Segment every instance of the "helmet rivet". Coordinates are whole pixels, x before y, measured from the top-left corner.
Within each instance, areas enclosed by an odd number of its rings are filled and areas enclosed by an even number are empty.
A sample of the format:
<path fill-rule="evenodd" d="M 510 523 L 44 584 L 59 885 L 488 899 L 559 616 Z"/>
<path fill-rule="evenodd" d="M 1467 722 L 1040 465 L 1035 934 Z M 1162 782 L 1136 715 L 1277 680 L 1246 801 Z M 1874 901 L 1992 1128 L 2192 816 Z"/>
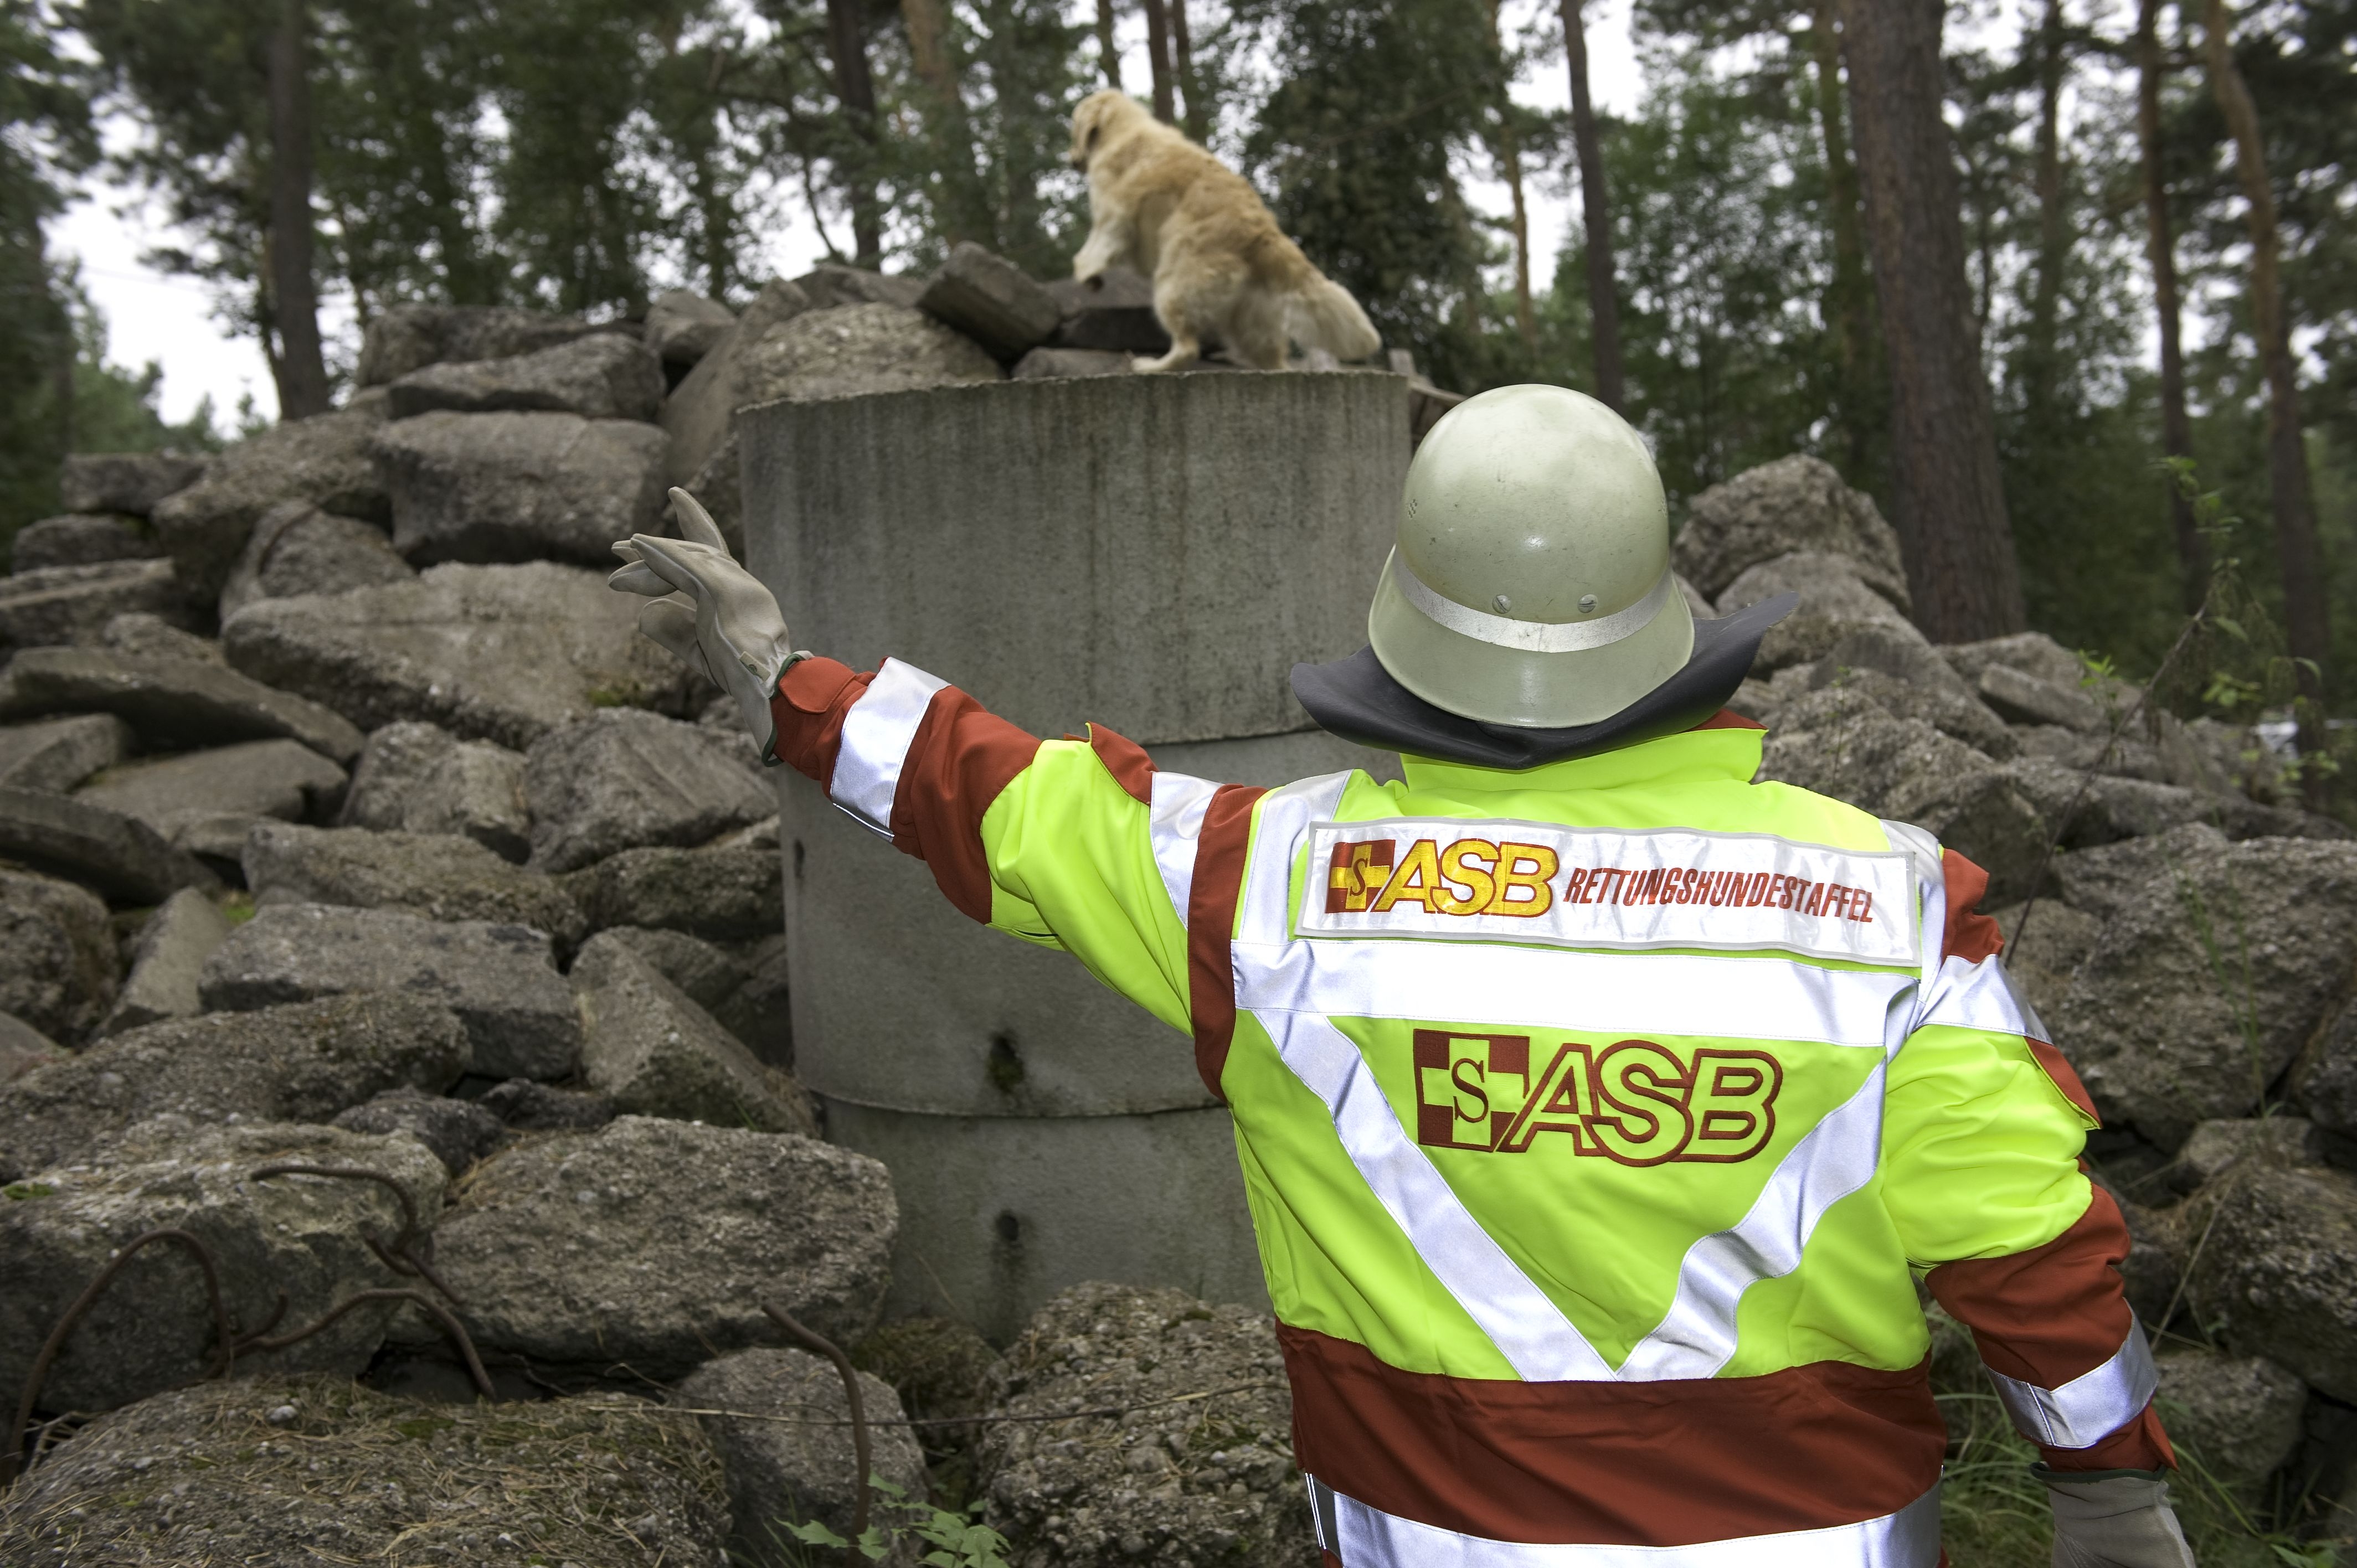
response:
<path fill-rule="evenodd" d="M 1508 596 L 1501 594 L 1493 596 L 1493 605 L 1497 611 L 1502 614 L 1511 611 L 1511 601 Z"/>
<path fill-rule="evenodd" d="M 1578 608 L 1584 614 L 1592 614 L 1598 607 L 1598 597 L 1592 594 L 1582 596 L 1578 602 Z"/>

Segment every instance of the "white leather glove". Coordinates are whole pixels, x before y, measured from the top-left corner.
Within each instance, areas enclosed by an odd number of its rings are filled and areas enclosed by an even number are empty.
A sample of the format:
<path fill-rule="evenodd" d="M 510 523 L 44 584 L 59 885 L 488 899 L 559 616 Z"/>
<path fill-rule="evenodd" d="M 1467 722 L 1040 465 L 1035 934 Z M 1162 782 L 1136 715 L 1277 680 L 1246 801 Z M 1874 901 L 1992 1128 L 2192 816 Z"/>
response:
<path fill-rule="evenodd" d="M 786 666 L 807 654 L 791 650 L 789 632 L 774 597 L 763 585 L 733 559 L 715 521 L 686 490 L 673 487 L 669 492 L 684 537 L 676 540 L 639 533 L 614 545 L 615 553 L 630 564 L 611 575 L 609 587 L 651 597 L 639 616 L 639 630 L 685 663 L 699 669 L 735 700 L 766 763 L 775 766 L 775 732 L 769 702 Z"/>
<path fill-rule="evenodd" d="M 2035 1465 L 2032 1471 L 2048 1487 L 2054 1525 L 2052 1561 L 2054 1568 L 2196 1568 L 2196 1563 L 2169 1501 L 2168 1487 L 2161 1472 L 2112 1470 L 2077 1476 Z"/>

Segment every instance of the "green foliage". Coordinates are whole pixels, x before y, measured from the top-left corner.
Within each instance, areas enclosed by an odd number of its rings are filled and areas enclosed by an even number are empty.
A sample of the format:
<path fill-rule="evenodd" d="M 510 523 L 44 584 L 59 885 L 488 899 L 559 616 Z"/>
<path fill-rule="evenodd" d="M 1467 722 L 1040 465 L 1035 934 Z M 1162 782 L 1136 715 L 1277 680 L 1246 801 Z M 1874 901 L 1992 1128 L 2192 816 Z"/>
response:
<path fill-rule="evenodd" d="M 1009 1544 L 1004 1537 L 967 1515 L 909 1498 L 903 1487 L 871 1474 L 867 1484 L 876 1495 L 873 1507 L 894 1518 L 871 1525 L 855 1541 L 847 1539 L 820 1521 L 780 1522 L 774 1529 L 801 1545 L 856 1552 L 869 1561 L 880 1561 L 904 1541 L 928 1548 L 918 1559 L 929 1568 L 1006 1568 Z M 977 1502 L 970 1512 L 978 1516 L 981 1505 Z"/>

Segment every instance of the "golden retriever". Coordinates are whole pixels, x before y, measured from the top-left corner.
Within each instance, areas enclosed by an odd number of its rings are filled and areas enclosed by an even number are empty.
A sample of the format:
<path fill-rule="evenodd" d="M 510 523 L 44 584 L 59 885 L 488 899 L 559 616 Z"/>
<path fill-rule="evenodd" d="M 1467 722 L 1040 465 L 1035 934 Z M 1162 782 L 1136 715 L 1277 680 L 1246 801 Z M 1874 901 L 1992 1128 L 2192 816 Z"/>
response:
<path fill-rule="evenodd" d="M 1092 231 L 1074 261 L 1074 278 L 1085 282 L 1114 265 L 1125 265 L 1153 279 L 1155 312 L 1173 341 L 1167 355 L 1133 361 L 1139 371 L 1169 371 L 1200 358 L 1206 338 L 1216 338 L 1234 360 L 1265 370 L 1284 368 L 1289 338 L 1347 360 L 1367 358 L 1379 349 L 1381 338 L 1350 292 L 1325 277 L 1278 228 L 1273 216 L 1245 179 L 1120 91 L 1104 89 L 1085 98 L 1073 114 L 1071 163 L 1087 176 L 1092 209 Z"/>

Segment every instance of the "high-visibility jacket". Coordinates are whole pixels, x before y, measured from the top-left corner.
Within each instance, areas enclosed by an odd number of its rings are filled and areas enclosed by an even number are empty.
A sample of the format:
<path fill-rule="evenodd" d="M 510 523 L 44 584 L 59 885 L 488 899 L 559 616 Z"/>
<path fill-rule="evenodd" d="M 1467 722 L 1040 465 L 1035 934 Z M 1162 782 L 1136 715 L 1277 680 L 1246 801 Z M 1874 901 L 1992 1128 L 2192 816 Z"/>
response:
<path fill-rule="evenodd" d="M 1346 772 L 1267 791 L 1157 772 L 1141 748 L 1105 730 L 1044 743 L 988 714 L 960 690 L 895 660 L 870 675 L 813 659 L 791 668 L 773 703 L 780 757 L 818 780 L 840 808 L 928 863 L 945 896 L 976 920 L 1075 955 L 1103 982 L 1193 1037 L 1202 1079 L 1228 1105 L 1294 1398 L 1297 1450 L 1328 1558 L 1353 1568 L 1448 1563 L 1472 1568 L 1935 1568 L 1943 1426 L 1928 1385 L 1928 1335 L 1915 1278 L 1971 1330 L 2003 1402 L 2057 1469 L 2156 1468 L 2174 1463 L 2153 1410 L 2153 1362 L 2115 1269 L 2128 1243 L 2119 1209 L 2078 1165 L 2093 1112 L 2081 1084 L 2005 978 L 1994 922 L 1973 912 L 1986 877 L 1920 831 L 1781 783 L 1754 784 L 1763 732 L 1727 713 L 1693 731 L 1516 773 L 1405 757 L 1405 783 Z"/>

